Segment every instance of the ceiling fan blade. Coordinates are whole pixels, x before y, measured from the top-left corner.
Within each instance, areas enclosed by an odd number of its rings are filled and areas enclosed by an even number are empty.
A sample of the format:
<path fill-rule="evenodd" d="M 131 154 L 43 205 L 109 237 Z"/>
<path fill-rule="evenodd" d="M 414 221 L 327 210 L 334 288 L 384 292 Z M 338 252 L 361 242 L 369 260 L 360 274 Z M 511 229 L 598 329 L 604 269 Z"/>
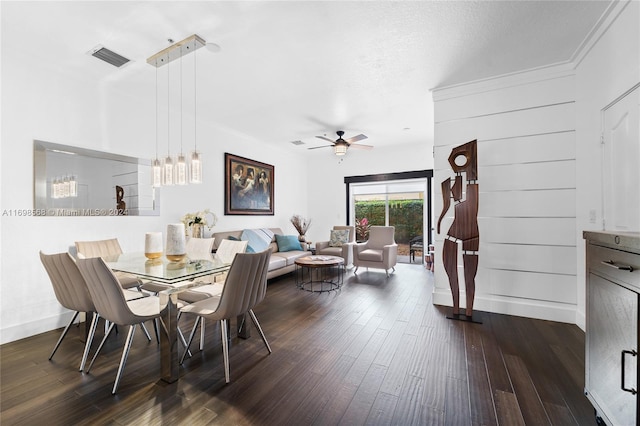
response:
<path fill-rule="evenodd" d="M 352 145 L 350 145 L 349 148 L 352 148 L 370 150 L 374 148 L 374 147 L 370 145 L 356 144 Z"/>
<path fill-rule="evenodd" d="M 362 140 L 367 139 L 367 136 L 363 135 L 364 134 L 360 134 L 355 136 L 354 136 L 345 140 L 348 144 L 351 144 L 358 141 Z"/>
<path fill-rule="evenodd" d="M 322 146 L 314 147 L 307 148 L 310 150 L 317 149 L 321 148 L 332 147 L 332 145 L 326 145 Z"/>
<path fill-rule="evenodd" d="M 316 138 L 322 139 L 330 142 L 332 143 L 336 142 L 332 139 L 330 139 L 324 136 L 316 136 Z"/>

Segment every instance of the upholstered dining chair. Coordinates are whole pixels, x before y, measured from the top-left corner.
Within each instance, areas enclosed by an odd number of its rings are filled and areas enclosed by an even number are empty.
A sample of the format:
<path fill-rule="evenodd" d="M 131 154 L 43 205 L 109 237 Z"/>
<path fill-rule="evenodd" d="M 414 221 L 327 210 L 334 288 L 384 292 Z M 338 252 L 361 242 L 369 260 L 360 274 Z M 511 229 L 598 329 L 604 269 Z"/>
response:
<path fill-rule="evenodd" d="M 64 307 L 75 312 L 71 319 L 64 329 L 54 348 L 49 357 L 49 361 L 53 358 L 61 343 L 80 312 L 91 313 L 95 313 L 96 311 L 86 284 L 74 260 L 67 252 L 52 254 L 44 254 L 41 250 L 39 253 L 41 261 L 49 277 L 53 287 L 55 295 L 60 304 Z M 94 314 L 89 334 L 86 340 L 83 354 L 79 370 L 83 371 L 90 348 L 98 319 L 99 314 Z"/>
<path fill-rule="evenodd" d="M 181 313 L 185 315 L 193 315 L 213 320 L 220 321 L 221 336 L 223 351 L 223 358 L 226 384 L 230 382 L 228 328 L 228 319 L 248 313 L 257 329 L 270 354 L 272 351 L 253 311 L 254 307 L 264 299 L 266 292 L 267 274 L 271 250 L 267 250 L 256 253 L 240 253 L 236 254 L 227 276 L 223 290 L 220 296 L 211 297 L 186 306 L 181 309 Z M 200 322 L 196 319 L 188 340 L 185 352 L 181 359 L 182 363 L 191 344 Z"/>
<path fill-rule="evenodd" d="M 102 257 L 122 254 L 123 252 L 117 238 L 112 238 L 112 239 L 89 241 L 76 241 L 75 244 L 78 258 L 89 258 Z M 117 272 L 116 275 L 122 287 L 126 289 L 134 288 L 141 290 L 143 282 L 137 277 L 130 274 Z"/>
<path fill-rule="evenodd" d="M 231 263 L 235 257 L 236 253 L 242 253 L 246 252 L 248 245 L 248 241 L 240 240 L 234 240 L 224 239 L 219 242 L 218 247 L 216 251 L 216 255 L 220 257 L 223 261 L 227 263 Z"/>
<path fill-rule="evenodd" d="M 122 376 L 137 325 L 149 320 L 159 319 L 161 314 L 159 298 L 155 296 L 150 296 L 130 301 L 126 300 L 122 287 L 115 275 L 100 257 L 93 258 L 79 259 L 76 262 L 81 273 L 84 278 L 98 314 L 110 322 L 110 326 L 96 351 L 86 371 L 88 374 L 115 324 L 123 326 L 129 325 L 129 329 L 114 384 L 112 394 L 116 393 Z"/>
<path fill-rule="evenodd" d="M 225 274 L 221 277 L 217 276 L 214 281 L 209 281 L 209 284 L 202 285 L 180 293 L 178 294 L 178 298 L 186 304 L 196 302 L 211 297 L 220 295 L 224 287 Z M 247 247 L 248 241 L 225 240 L 221 241 L 216 254 L 227 263 L 231 263 L 237 253 L 244 253 Z M 200 317 L 200 350 L 203 350 L 205 338 L 205 317 Z M 211 239 L 211 247 L 208 248 L 210 253 L 213 245 L 213 239 Z M 187 257 L 191 257 L 187 247 Z M 211 280 L 208 276 L 203 278 Z M 177 315 L 180 317 L 181 313 Z"/>
<path fill-rule="evenodd" d="M 395 266 L 397 262 L 397 245 L 394 238 L 395 228 L 392 226 L 371 226 L 369 234 L 369 239 L 363 243 L 357 243 L 354 247 L 354 261 L 355 269 L 354 273 L 357 273 L 359 267 L 375 268 L 384 269 L 388 277 L 390 268 L 395 272 Z"/>
<path fill-rule="evenodd" d="M 353 263 L 353 247 L 356 241 L 355 226 L 343 226 L 335 225 L 331 231 L 329 241 L 315 242 L 316 254 L 321 255 L 328 255 L 343 257 L 345 267 Z"/>
<path fill-rule="evenodd" d="M 52 254 L 45 254 L 40 250 L 40 259 L 50 279 L 57 299 L 62 306 L 75 312 L 73 316 L 63 331 L 48 359 L 53 358 L 62 341 L 80 312 L 93 313 L 93 318 L 87 338 L 79 370 L 83 372 L 100 315 L 97 313 L 86 283 L 75 262 L 68 252 Z M 133 300 L 146 296 L 137 291 L 123 290 L 126 300 Z"/>

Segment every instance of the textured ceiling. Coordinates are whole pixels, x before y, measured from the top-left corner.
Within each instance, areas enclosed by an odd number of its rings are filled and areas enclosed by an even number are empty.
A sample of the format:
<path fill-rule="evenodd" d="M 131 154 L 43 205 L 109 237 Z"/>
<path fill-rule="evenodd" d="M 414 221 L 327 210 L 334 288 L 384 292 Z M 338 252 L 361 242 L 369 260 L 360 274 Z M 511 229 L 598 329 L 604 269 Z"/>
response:
<path fill-rule="evenodd" d="M 112 83 L 132 87 L 149 84 L 155 72 L 145 59 L 169 45 L 166 39 L 180 40 L 194 33 L 222 47 L 216 54 L 204 49 L 198 51 L 198 117 L 211 117 L 220 128 L 266 143 L 276 144 L 298 152 L 325 153 L 329 150 L 305 150 L 325 144 L 314 135 L 334 136 L 335 130 L 344 129 L 346 138 L 362 132 L 370 138 L 362 142 L 375 146 L 433 141 L 432 88 L 570 61 L 610 5 L 610 1 L 369 1 L 203 2 L 128 2 L 124 1 L 82 2 L 2 2 L 2 51 L 42 64 L 95 79 L 97 84 Z M 133 60 L 119 70 L 85 54 L 97 45 L 103 45 Z M 301 140 L 306 145 L 294 146 L 290 141 Z"/>

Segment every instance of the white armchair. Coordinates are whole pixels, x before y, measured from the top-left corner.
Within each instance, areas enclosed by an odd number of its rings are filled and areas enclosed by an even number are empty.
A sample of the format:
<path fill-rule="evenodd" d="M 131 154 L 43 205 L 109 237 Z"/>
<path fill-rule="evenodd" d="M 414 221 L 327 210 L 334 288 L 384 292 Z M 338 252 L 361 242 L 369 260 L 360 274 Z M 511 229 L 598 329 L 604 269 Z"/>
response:
<path fill-rule="evenodd" d="M 321 255 L 329 255 L 343 257 L 345 267 L 353 263 L 353 247 L 355 244 L 355 226 L 334 226 L 332 230 L 337 231 L 349 230 L 349 235 L 346 244 L 344 241 L 340 242 L 324 241 L 316 243 L 316 254 Z"/>
<path fill-rule="evenodd" d="M 395 271 L 395 266 L 397 262 L 397 245 L 394 239 L 395 228 L 392 226 L 371 226 L 368 241 L 363 243 L 359 243 L 354 246 L 354 254 L 353 261 L 356 268 L 354 272 L 357 273 L 359 266 L 384 269 L 388 277 L 389 275 L 388 269 Z"/>

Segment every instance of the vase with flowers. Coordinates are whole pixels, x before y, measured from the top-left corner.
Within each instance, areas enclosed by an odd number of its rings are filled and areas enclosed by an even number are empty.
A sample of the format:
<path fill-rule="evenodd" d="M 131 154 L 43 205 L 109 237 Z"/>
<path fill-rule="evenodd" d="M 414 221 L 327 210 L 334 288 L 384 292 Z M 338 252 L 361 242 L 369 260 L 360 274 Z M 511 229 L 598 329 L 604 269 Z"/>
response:
<path fill-rule="evenodd" d="M 298 240 L 303 243 L 306 239 L 305 235 L 311 224 L 311 219 L 307 219 L 300 215 L 293 215 L 290 220 L 299 235 Z"/>
<path fill-rule="evenodd" d="M 359 219 L 356 218 L 355 224 L 356 230 L 356 237 L 358 242 L 365 242 L 368 238 L 371 225 L 367 218 L 365 217 Z"/>
<path fill-rule="evenodd" d="M 204 238 L 204 228 L 207 227 L 209 231 L 217 223 L 217 216 L 208 209 L 207 209 L 193 213 L 188 213 L 183 216 L 181 220 L 185 227 L 185 233 L 189 236 L 196 238 Z"/>

